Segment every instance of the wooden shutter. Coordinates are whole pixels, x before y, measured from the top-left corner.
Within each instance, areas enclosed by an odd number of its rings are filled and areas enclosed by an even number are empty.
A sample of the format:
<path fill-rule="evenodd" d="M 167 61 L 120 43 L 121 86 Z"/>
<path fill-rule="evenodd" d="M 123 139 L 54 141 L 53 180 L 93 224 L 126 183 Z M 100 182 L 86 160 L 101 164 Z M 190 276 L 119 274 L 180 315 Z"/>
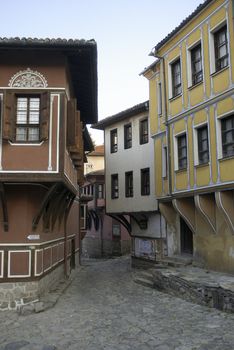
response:
<path fill-rule="evenodd" d="M 14 93 L 10 92 L 6 92 L 4 96 L 4 100 L 3 117 L 3 123 L 2 138 L 5 140 L 13 141 L 15 136 L 15 118 L 16 118 L 14 114 L 15 106 L 15 97 Z"/>
<path fill-rule="evenodd" d="M 76 99 L 72 99 L 68 101 L 67 106 L 67 145 L 68 147 L 73 146 L 75 145 L 76 133 Z"/>
<path fill-rule="evenodd" d="M 47 140 L 49 136 L 49 126 L 50 108 L 50 94 L 49 92 L 45 92 L 40 95 L 40 141 Z"/>

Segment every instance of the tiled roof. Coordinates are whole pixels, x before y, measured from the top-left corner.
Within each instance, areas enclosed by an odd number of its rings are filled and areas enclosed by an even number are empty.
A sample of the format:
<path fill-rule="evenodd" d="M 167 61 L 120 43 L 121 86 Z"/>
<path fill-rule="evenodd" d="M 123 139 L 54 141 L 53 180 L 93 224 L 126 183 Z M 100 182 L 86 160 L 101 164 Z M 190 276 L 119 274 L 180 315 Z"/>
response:
<path fill-rule="evenodd" d="M 22 37 L 24 38 L 14 37 L 9 38 L 3 37 L 5 38 L 0 38 L 0 47 L 7 46 L 22 46 L 43 47 L 47 46 L 52 47 L 52 46 L 57 47 L 65 47 L 63 46 L 70 47 L 96 45 L 96 43 L 94 39 L 89 40 L 79 39 L 73 39 L 51 38 L 30 38 Z"/>
<path fill-rule="evenodd" d="M 125 110 L 101 120 L 97 123 L 92 125 L 91 127 L 95 129 L 98 129 L 103 130 L 108 126 L 132 116 L 136 115 L 138 114 L 149 110 L 149 102 L 148 100 L 144 102 L 143 102 Z"/>
<path fill-rule="evenodd" d="M 95 146 L 93 151 L 87 154 L 87 156 L 104 156 L 104 145 L 98 145 L 96 146 Z"/>
<path fill-rule="evenodd" d="M 197 15 L 207 6 L 212 2 L 216 0 L 206 0 L 201 4 L 187 17 L 171 32 L 162 40 L 154 47 L 154 51 L 156 52 L 169 40 L 177 33 L 189 22 Z"/>

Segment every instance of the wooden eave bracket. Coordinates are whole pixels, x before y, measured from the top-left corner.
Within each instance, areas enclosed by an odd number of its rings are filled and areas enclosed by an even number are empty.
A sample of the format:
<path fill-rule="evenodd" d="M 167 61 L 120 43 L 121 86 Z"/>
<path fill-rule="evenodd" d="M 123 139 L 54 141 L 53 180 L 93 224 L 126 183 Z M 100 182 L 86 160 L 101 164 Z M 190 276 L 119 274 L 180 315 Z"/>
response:
<path fill-rule="evenodd" d="M 0 194 L 2 207 L 3 219 L 3 227 L 5 232 L 8 232 L 9 228 L 8 214 L 7 205 L 6 196 L 5 192 L 4 185 L 3 183 L 0 183 Z"/>
<path fill-rule="evenodd" d="M 124 216 L 125 215 L 119 214 L 112 214 L 108 213 L 106 214 L 116 220 L 125 227 L 128 232 L 130 236 L 132 236 L 131 231 L 132 233 L 132 228 L 130 223 L 128 221 Z"/>
<path fill-rule="evenodd" d="M 139 215 L 132 213 L 128 215 L 136 222 L 140 229 L 147 229 L 148 224 L 148 220 L 147 216 L 141 213 L 139 213 Z M 140 218 L 139 216 L 140 214 Z"/>
<path fill-rule="evenodd" d="M 47 205 L 52 197 L 56 191 L 59 185 L 60 184 L 56 183 L 55 184 L 51 186 L 51 187 L 45 195 L 44 199 L 43 200 L 40 208 L 37 214 L 34 218 L 32 224 L 32 230 L 35 231 L 42 216 L 45 210 Z"/>

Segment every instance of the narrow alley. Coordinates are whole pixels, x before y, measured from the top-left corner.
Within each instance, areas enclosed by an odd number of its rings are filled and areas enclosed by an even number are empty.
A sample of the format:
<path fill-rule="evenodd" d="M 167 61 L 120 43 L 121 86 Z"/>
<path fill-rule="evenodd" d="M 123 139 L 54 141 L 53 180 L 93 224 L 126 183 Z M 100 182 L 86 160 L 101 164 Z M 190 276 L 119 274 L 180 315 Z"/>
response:
<path fill-rule="evenodd" d="M 234 350 L 234 315 L 221 312 L 217 310 L 193 304 L 134 283 L 133 278 L 133 271 L 130 266 L 130 259 L 126 257 L 106 260 L 87 260 L 77 273 L 72 283 L 60 298 L 54 308 L 41 313 L 24 316 L 20 316 L 15 312 L 0 312 L 0 319 L 1 334 L 0 339 L 0 350 L 6 350 L 128 350 L 147 350 L 151 349 L 164 350 Z"/>

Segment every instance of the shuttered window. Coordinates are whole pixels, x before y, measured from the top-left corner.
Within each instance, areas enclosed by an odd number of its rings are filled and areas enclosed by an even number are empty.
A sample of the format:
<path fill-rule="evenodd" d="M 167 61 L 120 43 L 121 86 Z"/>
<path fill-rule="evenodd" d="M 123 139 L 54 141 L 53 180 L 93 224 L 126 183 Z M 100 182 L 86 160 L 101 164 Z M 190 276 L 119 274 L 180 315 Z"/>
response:
<path fill-rule="evenodd" d="M 49 93 L 45 92 L 40 94 L 27 94 L 23 95 L 12 92 L 7 92 L 4 97 L 4 105 L 3 128 L 3 139 L 14 142 L 31 143 L 43 141 L 48 139 L 49 127 Z"/>

